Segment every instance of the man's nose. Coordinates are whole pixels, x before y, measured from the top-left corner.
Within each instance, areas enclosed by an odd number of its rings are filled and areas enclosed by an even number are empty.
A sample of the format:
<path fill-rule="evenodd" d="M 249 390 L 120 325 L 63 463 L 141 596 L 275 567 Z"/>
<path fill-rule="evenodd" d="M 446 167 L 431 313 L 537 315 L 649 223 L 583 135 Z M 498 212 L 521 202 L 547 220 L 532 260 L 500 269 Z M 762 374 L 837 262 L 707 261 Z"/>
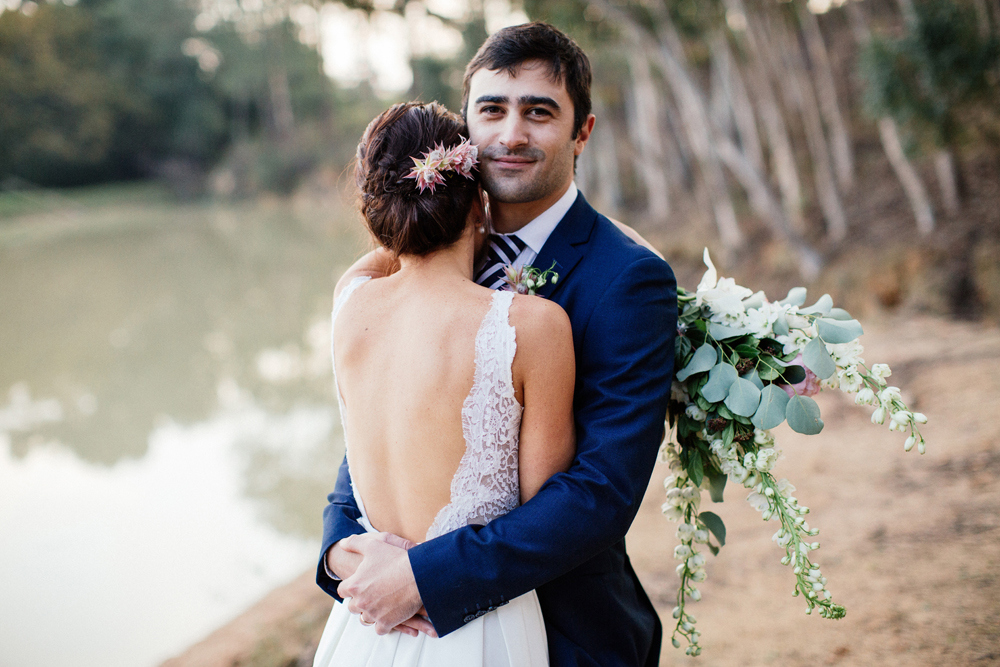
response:
<path fill-rule="evenodd" d="M 499 143 L 508 149 L 511 150 L 527 145 L 528 141 L 527 127 L 523 119 L 512 113 L 505 121 L 499 137 Z"/>

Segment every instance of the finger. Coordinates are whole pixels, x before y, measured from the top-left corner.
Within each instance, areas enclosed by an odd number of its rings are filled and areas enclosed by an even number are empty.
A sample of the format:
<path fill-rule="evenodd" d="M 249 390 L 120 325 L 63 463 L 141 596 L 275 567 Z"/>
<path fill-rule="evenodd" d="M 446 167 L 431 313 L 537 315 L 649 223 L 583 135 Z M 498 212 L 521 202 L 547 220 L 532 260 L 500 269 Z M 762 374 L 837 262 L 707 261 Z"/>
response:
<path fill-rule="evenodd" d="M 342 539 L 337 543 L 346 551 L 356 553 L 362 553 L 358 550 L 361 546 L 359 537 L 357 535 L 353 535 Z"/>
<path fill-rule="evenodd" d="M 404 634 L 408 635 L 412 637 L 417 637 L 420 632 L 410 627 L 404 624 L 397 625 L 394 629 Z"/>
<path fill-rule="evenodd" d="M 415 542 L 391 533 L 381 533 L 380 536 L 384 542 L 390 545 L 407 550 L 417 545 Z"/>
<path fill-rule="evenodd" d="M 437 637 L 436 631 L 430 621 L 422 616 L 417 615 L 400 624 L 398 627 L 405 627 L 416 632 L 422 632 L 432 637 Z"/>
<path fill-rule="evenodd" d="M 350 598 L 347 602 L 347 607 L 349 611 L 353 614 L 363 614 L 363 609 L 356 603 L 354 598 Z"/>

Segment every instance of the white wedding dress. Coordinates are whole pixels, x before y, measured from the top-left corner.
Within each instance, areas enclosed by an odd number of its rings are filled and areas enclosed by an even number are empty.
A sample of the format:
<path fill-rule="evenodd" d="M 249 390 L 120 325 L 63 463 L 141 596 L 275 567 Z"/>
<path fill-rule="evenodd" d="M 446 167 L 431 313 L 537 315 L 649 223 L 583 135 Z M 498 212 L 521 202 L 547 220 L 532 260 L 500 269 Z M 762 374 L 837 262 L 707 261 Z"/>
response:
<path fill-rule="evenodd" d="M 467 449 L 452 480 L 450 503 L 440 510 L 426 535 L 427 540 L 467 525 L 484 524 L 516 507 L 519 501 L 518 442 L 522 408 L 515 398 L 511 369 L 516 347 L 515 332 L 507 317 L 514 293 L 496 291 L 475 339 L 475 373 L 472 389 L 464 401 L 461 417 Z M 316 652 L 314 667 L 528 667 L 549 664 L 544 624 L 536 593 L 531 591 L 488 613 L 476 615 L 461 628 L 444 637 L 410 636 L 397 631 L 379 637 L 373 627 L 362 625 L 358 615 L 350 613 L 345 604 L 335 603 Z M 334 323 L 341 307 L 368 278 L 359 276 L 346 287 L 335 302 L 332 316 Z M 361 525 L 370 532 L 378 532 L 369 522 L 359 490 L 354 486 L 353 495 L 362 515 Z M 334 383 L 343 419 L 344 405 L 334 375 Z M 344 437 L 350 460 L 350 448 Z"/>

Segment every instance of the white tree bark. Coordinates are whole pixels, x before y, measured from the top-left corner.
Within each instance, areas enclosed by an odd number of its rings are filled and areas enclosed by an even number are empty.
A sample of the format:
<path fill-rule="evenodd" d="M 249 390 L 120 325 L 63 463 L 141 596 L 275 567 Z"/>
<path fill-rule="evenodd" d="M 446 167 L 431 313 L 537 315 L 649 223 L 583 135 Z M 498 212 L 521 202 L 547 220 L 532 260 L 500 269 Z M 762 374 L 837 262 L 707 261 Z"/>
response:
<path fill-rule="evenodd" d="M 935 224 L 934 215 L 927 192 L 915 169 L 907 158 L 900 140 L 894 120 L 890 117 L 884 117 L 878 120 L 879 131 L 882 144 L 891 165 L 900 181 L 915 216 L 918 230 L 921 235 L 926 235 L 933 231 Z"/>
<path fill-rule="evenodd" d="M 631 49 L 628 55 L 629 66 L 633 81 L 631 112 L 628 116 L 628 126 L 631 142 L 636 151 L 637 172 L 646 190 L 647 216 L 655 220 L 665 220 L 670 213 L 670 185 L 663 153 L 668 141 L 659 125 L 660 101 L 646 55 Z"/>
<path fill-rule="evenodd" d="M 804 2 L 798 2 L 797 7 L 812 67 L 812 72 L 821 112 L 830 136 L 831 151 L 840 187 L 847 190 L 853 186 L 854 178 L 854 161 L 850 137 L 838 101 L 838 95 L 828 53 L 817 18 L 806 6 Z"/>
<path fill-rule="evenodd" d="M 948 149 L 941 149 L 934 153 L 934 164 L 941 192 L 944 209 L 950 216 L 958 213 L 960 206 L 956 172 L 952 152 Z"/>

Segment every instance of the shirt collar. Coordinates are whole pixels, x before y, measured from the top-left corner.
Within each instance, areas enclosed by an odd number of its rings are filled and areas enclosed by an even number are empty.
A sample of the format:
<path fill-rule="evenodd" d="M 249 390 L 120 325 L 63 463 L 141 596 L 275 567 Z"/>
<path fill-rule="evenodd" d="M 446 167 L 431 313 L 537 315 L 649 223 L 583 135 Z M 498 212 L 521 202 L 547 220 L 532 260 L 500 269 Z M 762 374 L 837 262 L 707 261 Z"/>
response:
<path fill-rule="evenodd" d="M 555 228 L 570 209 L 577 198 L 578 192 L 575 182 L 571 182 L 567 192 L 549 208 L 519 230 L 513 234 L 524 242 L 537 255 Z"/>

